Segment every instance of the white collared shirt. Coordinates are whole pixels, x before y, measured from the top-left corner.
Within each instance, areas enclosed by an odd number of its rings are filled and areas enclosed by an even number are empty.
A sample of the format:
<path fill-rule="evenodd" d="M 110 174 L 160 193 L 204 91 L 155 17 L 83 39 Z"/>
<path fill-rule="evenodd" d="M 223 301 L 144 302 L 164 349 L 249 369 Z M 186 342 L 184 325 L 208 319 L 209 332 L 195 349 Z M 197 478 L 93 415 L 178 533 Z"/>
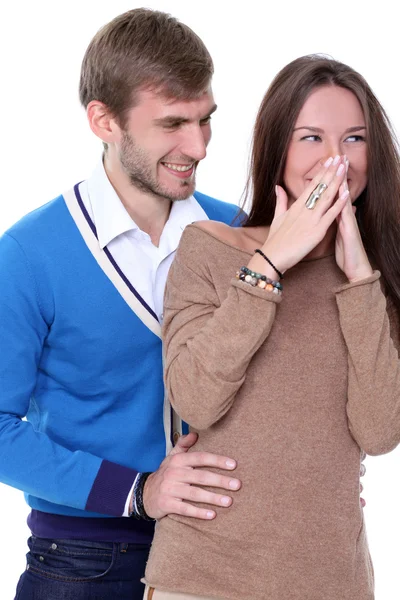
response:
<path fill-rule="evenodd" d="M 193 221 L 207 220 L 208 216 L 193 196 L 186 200 L 173 202 L 168 220 L 163 230 L 158 247 L 154 246 L 149 235 L 140 229 L 127 212 L 108 178 L 101 160 L 91 177 L 80 184 L 79 189 L 83 203 L 96 227 L 99 244 L 102 249 L 107 247 L 119 267 L 136 290 L 155 314 L 161 324 L 163 315 L 163 297 L 167 276 L 184 228 Z"/>

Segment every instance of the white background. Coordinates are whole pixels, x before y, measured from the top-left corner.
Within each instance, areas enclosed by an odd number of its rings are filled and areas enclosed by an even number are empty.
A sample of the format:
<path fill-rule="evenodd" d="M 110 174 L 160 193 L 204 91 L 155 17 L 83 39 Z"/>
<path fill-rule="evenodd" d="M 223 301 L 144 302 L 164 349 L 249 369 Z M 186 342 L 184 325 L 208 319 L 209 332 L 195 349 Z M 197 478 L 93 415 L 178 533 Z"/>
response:
<path fill-rule="evenodd" d="M 213 0 L 194 2 L 175 0 L 159 0 L 145 5 L 170 12 L 191 26 L 206 43 L 215 61 L 214 91 L 219 108 L 213 119 L 213 137 L 207 159 L 199 168 L 198 189 L 223 200 L 239 202 L 245 181 L 250 136 L 257 108 L 272 77 L 289 61 L 301 55 L 314 52 L 327 53 L 359 70 L 367 79 L 386 109 L 396 128 L 400 131 L 398 22 L 393 3 L 386 0 L 374 3 L 352 0 L 331 3 L 322 1 L 306 0 L 292 4 L 286 0 L 272 2 Z M 42 204 L 90 174 L 101 153 L 101 145 L 88 129 L 84 112 L 79 106 L 77 89 L 81 59 L 88 43 L 99 27 L 121 12 L 142 5 L 138 2 L 91 0 L 63 3 L 58 2 L 9 0 L 2 3 L 0 9 L 0 100 L 1 154 L 0 233 L 29 210 Z M 375 568 L 377 600 L 400 600 L 399 572 L 400 500 L 400 450 L 386 456 L 367 459 L 367 473 L 364 481 L 367 504 L 365 511 L 371 552 Z M 25 565 L 26 538 L 29 534 L 25 521 L 28 511 L 21 493 L 0 484 L 0 600 L 12 600 L 17 580 Z"/>

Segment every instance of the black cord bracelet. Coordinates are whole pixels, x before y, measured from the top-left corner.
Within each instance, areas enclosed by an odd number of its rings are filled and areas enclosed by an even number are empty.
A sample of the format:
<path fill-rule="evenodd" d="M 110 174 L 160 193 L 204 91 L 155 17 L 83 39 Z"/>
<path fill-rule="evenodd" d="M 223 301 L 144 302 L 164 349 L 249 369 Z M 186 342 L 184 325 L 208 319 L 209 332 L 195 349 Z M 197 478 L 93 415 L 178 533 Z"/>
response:
<path fill-rule="evenodd" d="M 263 253 L 261 249 L 255 249 L 255 252 L 260 254 L 270 265 L 275 271 L 278 275 L 280 279 L 284 279 L 283 275 L 276 267 L 267 256 Z"/>

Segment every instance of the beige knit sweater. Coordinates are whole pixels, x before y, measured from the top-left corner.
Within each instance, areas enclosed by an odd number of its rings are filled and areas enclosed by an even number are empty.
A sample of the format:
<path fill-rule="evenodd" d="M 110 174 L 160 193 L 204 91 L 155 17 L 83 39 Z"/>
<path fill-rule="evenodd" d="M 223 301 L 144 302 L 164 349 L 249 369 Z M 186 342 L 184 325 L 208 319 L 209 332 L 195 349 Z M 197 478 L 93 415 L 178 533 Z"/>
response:
<path fill-rule="evenodd" d="M 381 290 L 378 271 L 364 281 L 348 285 L 333 256 L 301 262 L 285 274 L 283 298 L 233 279 L 232 275 L 249 260 L 250 254 L 221 240 L 194 224 L 185 229 L 167 284 L 165 300 L 165 326 L 166 382 L 173 407 L 200 435 L 194 450 L 206 450 L 235 458 L 239 462 L 234 475 L 242 480 L 242 489 L 233 494 L 234 502 L 230 508 L 217 508 L 216 520 L 204 521 L 171 515 L 158 522 L 145 580 L 158 589 L 236 600 L 369 600 L 373 599 L 373 576 L 359 495 L 360 448 L 371 455 L 389 452 L 400 440 L 400 373 L 398 355 L 391 338 L 385 298 Z M 398 328 L 392 323 L 392 337 L 398 340 Z"/>

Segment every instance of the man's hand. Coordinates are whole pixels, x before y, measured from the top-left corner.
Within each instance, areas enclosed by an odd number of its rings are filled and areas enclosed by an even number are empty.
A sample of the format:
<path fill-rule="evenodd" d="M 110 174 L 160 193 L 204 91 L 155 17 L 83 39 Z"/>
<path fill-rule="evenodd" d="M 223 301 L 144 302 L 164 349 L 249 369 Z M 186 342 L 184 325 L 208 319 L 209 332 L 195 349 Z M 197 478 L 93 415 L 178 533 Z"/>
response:
<path fill-rule="evenodd" d="M 198 486 L 216 487 L 232 491 L 240 489 L 241 483 L 238 479 L 217 474 L 197 467 L 212 467 L 229 471 L 236 468 L 236 462 L 229 458 L 205 452 L 187 452 L 197 441 L 197 434 L 192 432 L 185 436 L 181 436 L 173 449 L 160 465 L 159 469 L 149 476 L 144 486 L 143 495 L 144 507 L 148 516 L 155 519 L 160 519 L 169 514 L 176 514 L 208 520 L 215 518 L 215 511 L 194 506 L 189 502 L 204 503 L 226 507 L 232 504 L 232 497 L 206 491 Z"/>

